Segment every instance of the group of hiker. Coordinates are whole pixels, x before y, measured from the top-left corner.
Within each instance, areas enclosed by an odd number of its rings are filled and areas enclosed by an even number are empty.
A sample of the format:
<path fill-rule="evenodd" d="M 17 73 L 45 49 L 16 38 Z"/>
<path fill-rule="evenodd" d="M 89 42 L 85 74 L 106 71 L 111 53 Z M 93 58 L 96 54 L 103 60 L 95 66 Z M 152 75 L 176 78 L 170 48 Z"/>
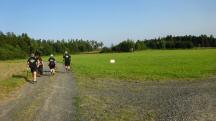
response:
<path fill-rule="evenodd" d="M 43 75 L 43 69 L 44 63 L 40 53 L 32 53 L 27 62 L 27 69 L 30 69 L 31 71 L 33 80 L 32 81 L 33 84 L 38 82 L 37 81 L 36 79 L 37 77 L 37 75 Z M 57 62 L 56 64 L 56 59 L 55 59 L 53 54 L 51 54 L 48 60 L 48 66 L 50 70 L 50 75 L 54 75 L 55 74 L 56 66 Z M 65 67 L 65 72 L 68 72 L 70 69 L 71 57 L 70 55 L 66 50 L 63 56 L 63 59 Z"/>

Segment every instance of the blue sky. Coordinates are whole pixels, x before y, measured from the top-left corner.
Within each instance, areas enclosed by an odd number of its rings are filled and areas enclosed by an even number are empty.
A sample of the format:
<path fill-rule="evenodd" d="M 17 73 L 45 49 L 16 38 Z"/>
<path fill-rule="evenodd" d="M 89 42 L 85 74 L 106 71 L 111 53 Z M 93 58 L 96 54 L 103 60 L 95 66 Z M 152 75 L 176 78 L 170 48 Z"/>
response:
<path fill-rule="evenodd" d="M 0 5 L 0 9 L 1 13 L 0 18 L 0 30 L 4 32 L 14 32 L 18 34 L 25 32 L 29 34 L 32 37 L 46 39 L 59 39 L 78 38 L 102 41 L 107 45 L 109 45 L 117 43 L 128 38 L 137 40 L 138 39 L 154 38 L 169 35 L 183 35 L 190 34 L 194 35 L 207 34 L 216 36 L 216 0 L 1 0 Z"/>

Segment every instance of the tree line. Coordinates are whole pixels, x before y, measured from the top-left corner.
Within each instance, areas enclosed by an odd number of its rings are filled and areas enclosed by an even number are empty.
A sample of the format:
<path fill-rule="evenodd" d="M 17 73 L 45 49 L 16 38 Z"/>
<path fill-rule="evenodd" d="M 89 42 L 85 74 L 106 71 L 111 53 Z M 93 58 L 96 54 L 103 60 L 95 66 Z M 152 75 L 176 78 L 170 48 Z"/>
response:
<path fill-rule="evenodd" d="M 48 40 L 34 39 L 28 36 L 28 34 L 24 33 L 23 33 L 20 35 L 16 35 L 15 33 L 11 32 L 4 33 L 0 31 L 0 60 L 14 59 L 19 58 L 25 58 L 31 53 L 36 53 L 34 52 L 40 53 L 43 55 L 56 54 L 65 53 L 63 52 L 68 51 L 71 53 L 77 53 L 89 51 L 94 51 L 100 49 L 98 48 L 102 48 L 103 44 L 102 42 L 98 42 L 93 40 L 85 40 L 79 39 L 59 40 L 55 40 L 57 41 L 52 40 Z"/>
<path fill-rule="evenodd" d="M 95 51 L 95 50 L 99 51 L 100 49 L 101 53 L 109 52 L 131 52 L 139 50 L 152 49 L 188 49 L 196 47 L 216 47 L 216 39 L 215 37 L 211 35 L 209 36 L 205 35 L 195 36 L 188 35 L 184 36 L 171 36 L 171 35 L 164 37 L 160 38 L 132 41 L 134 40 L 129 40 L 123 41 L 116 45 L 114 45 L 110 47 L 103 47 L 103 43 L 92 40 L 73 39 L 65 40 L 55 40 L 57 41 L 52 40 L 36 39 L 30 37 L 25 33 L 20 34 L 22 35 L 17 35 L 12 32 L 10 32 L 4 33 L 0 31 L 0 60 L 14 59 L 19 58 L 23 58 L 27 57 L 30 53 L 34 53 L 35 52 L 43 54 L 41 55 L 58 54 L 66 52 L 64 51 L 68 51 L 71 53 L 75 53 Z"/>
<path fill-rule="evenodd" d="M 118 44 L 111 47 L 103 47 L 102 51 L 100 52 L 130 52 L 138 50 L 153 49 L 188 49 L 196 47 L 216 47 L 216 39 L 213 35 L 207 36 L 208 35 L 193 36 L 189 35 L 183 36 L 174 36 L 170 35 L 165 37 L 152 39 L 146 40 L 136 40 L 138 41 L 129 40 L 123 41 Z"/>

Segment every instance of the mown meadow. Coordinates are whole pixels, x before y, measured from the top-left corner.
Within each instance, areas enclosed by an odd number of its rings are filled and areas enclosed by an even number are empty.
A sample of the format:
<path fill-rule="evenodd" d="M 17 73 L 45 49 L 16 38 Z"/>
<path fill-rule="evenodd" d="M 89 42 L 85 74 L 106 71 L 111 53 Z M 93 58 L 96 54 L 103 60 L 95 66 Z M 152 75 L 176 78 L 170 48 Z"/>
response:
<path fill-rule="evenodd" d="M 131 80 L 142 81 L 149 80 L 147 81 L 156 80 L 184 80 L 201 78 L 205 78 L 212 75 L 216 73 L 216 49 L 192 49 L 190 50 L 150 50 L 131 53 L 127 53 L 95 54 L 86 54 L 76 55 L 72 56 L 72 67 L 76 75 L 92 79 L 98 79 Z M 110 59 L 116 59 L 116 64 L 110 64 Z"/>

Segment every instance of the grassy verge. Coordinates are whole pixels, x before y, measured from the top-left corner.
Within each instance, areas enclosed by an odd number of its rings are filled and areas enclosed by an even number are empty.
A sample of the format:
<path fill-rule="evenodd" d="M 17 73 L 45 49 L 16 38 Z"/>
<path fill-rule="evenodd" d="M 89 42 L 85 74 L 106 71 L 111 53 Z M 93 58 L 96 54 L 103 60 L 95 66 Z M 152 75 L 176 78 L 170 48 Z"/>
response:
<path fill-rule="evenodd" d="M 25 68 L 26 70 L 25 61 L 26 60 L 15 60 L 13 61 L 0 61 L 0 93 L 0 100 L 4 100 L 2 99 L 9 97 L 11 92 L 15 91 L 17 89 L 22 85 L 25 83 L 26 73 Z"/>
<path fill-rule="evenodd" d="M 81 118 L 81 113 L 80 115 L 81 111 L 80 110 L 81 106 L 80 108 L 81 104 L 81 100 L 79 95 L 75 97 L 74 96 L 75 103 L 74 101 L 75 110 L 76 114 L 75 112 L 75 118 L 73 118 L 77 120 L 75 121 L 82 121 Z"/>

